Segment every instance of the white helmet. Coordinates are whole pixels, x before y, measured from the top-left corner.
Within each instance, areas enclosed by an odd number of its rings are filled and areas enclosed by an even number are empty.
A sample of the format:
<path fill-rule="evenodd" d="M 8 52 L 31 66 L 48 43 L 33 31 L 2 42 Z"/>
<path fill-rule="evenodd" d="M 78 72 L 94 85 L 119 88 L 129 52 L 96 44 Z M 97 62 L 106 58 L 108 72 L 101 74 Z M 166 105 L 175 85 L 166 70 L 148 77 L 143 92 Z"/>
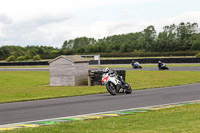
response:
<path fill-rule="evenodd" d="M 107 67 L 108 68 L 104 68 L 103 71 L 105 73 L 109 72 L 109 68 Z"/>

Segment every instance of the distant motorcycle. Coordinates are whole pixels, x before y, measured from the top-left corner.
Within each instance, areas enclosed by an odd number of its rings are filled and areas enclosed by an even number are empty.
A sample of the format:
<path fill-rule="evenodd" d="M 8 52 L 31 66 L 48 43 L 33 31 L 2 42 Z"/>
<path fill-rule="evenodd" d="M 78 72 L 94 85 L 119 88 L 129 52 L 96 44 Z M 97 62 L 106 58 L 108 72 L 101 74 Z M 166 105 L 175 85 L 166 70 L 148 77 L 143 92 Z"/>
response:
<path fill-rule="evenodd" d="M 166 64 L 161 62 L 160 60 L 158 63 L 158 66 L 159 70 L 169 70 L 169 69 L 166 65 Z"/>
<path fill-rule="evenodd" d="M 109 72 L 107 72 L 103 74 L 102 77 L 102 84 L 105 84 L 108 92 L 112 95 L 116 95 L 118 93 L 123 93 L 130 94 L 132 93 L 132 89 L 130 85 L 123 80 L 122 76 L 120 76 L 115 73 Z"/>
<path fill-rule="evenodd" d="M 137 68 L 142 69 L 142 66 L 140 66 L 139 62 L 132 61 L 131 64 L 134 69 L 139 69 Z"/>

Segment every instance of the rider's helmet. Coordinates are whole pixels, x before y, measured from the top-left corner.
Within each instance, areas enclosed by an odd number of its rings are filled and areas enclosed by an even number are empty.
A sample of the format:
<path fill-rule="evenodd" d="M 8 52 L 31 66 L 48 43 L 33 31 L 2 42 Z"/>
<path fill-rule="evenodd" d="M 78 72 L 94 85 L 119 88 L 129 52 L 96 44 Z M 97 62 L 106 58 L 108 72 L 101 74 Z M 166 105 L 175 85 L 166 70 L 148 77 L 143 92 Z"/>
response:
<path fill-rule="evenodd" d="M 109 68 L 108 67 L 103 69 L 103 73 L 105 73 L 109 72 Z"/>
<path fill-rule="evenodd" d="M 158 61 L 159 64 L 163 62 L 159 61 Z"/>

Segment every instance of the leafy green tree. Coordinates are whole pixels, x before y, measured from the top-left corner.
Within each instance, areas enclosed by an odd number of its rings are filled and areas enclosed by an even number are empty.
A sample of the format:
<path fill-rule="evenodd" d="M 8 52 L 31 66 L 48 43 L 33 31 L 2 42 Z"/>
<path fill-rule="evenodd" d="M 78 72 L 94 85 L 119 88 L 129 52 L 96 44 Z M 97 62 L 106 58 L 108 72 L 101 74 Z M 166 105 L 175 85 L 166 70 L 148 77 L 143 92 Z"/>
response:
<path fill-rule="evenodd" d="M 73 43 L 74 41 L 73 49 L 74 47 L 74 49 L 82 47 L 89 45 L 91 45 L 95 44 L 96 40 L 93 38 L 82 37 L 74 39 Z"/>
<path fill-rule="evenodd" d="M 9 56 L 6 60 L 8 62 L 15 61 L 16 60 L 14 56 L 15 55 L 13 55 Z"/>
<path fill-rule="evenodd" d="M 26 50 L 26 54 L 30 55 L 32 57 L 36 55 L 37 53 L 34 49 L 28 48 Z"/>
<path fill-rule="evenodd" d="M 155 26 L 150 25 L 152 26 L 149 26 L 145 29 L 143 31 L 143 49 L 147 51 L 151 51 L 152 47 L 153 46 L 154 46 L 156 40 L 157 34 L 156 36 L 156 31 L 154 27 Z"/>
<path fill-rule="evenodd" d="M 71 55 L 75 53 L 76 52 L 72 49 L 61 49 L 60 52 L 60 54 L 65 55 Z"/>
<path fill-rule="evenodd" d="M 192 45 L 192 35 L 197 32 L 198 28 L 198 24 L 196 23 L 191 24 L 188 22 L 185 24 L 183 21 L 182 24 L 181 22 L 177 28 L 177 35 L 178 39 L 177 46 L 180 51 L 182 50 L 182 51 L 190 49 Z"/>
<path fill-rule="evenodd" d="M 31 55 L 27 54 L 24 56 L 25 61 L 26 60 L 30 60 L 31 59 Z"/>
<path fill-rule="evenodd" d="M 67 41 L 67 40 L 63 43 L 62 48 L 63 49 L 73 49 L 74 44 L 74 40 L 71 40 Z"/>
<path fill-rule="evenodd" d="M 34 61 L 38 61 L 41 60 L 40 56 L 39 55 L 35 55 L 33 58 Z"/>
<path fill-rule="evenodd" d="M 163 27 L 164 31 L 159 33 L 156 44 L 157 45 L 153 47 L 153 51 L 173 51 L 177 50 L 175 46 L 176 46 L 177 40 L 176 30 L 176 26 L 177 25 L 173 24 L 169 26 L 165 26 L 164 29 Z"/>
<path fill-rule="evenodd" d="M 25 59 L 25 57 L 23 56 L 19 56 L 18 58 L 17 56 L 17 61 L 24 61 Z"/>
<path fill-rule="evenodd" d="M 200 58 L 200 52 L 195 55 L 197 57 L 195 58 Z"/>
<path fill-rule="evenodd" d="M 191 49 L 192 50 L 200 50 L 200 33 L 196 34 L 193 34 L 192 39 L 193 39 L 193 43 Z"/>
<path fill-rule="evenodd" d="M 10 49 L 8 46 L 2 46 L 1 49 L 1 55 L 3 56 L 7 55 L 10 55 L 11 50 Z"/>
<path fill-rule="evenodd" d="M 133 51 L 133 50 L 132 46 L 130 42 L 126 42 L 122 44 L 120 48 L 120 52 L 129 52 Z"/>

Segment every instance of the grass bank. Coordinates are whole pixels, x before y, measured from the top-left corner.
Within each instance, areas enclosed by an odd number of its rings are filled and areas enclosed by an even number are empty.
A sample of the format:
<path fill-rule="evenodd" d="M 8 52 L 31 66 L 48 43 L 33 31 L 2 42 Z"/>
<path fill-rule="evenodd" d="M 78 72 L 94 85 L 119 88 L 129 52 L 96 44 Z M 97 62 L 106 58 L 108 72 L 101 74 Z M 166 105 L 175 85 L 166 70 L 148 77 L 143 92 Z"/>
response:
<path fill-rule="evenodd" d="M 76 87 L 72 86 L 50 87 L 49 84 L 49 71 L 0 71 L 0 103 L 9 102 L 21 101 L 28 100 L 43 99 L 61 97 L 67 97 L 72 96 L 85 95 L 101 93 L 107 93 L 105 86 L 80 86 Z M 126 80 L 131 86 L 134 90 L 139 89 L 145 89 L 161 87 L 180 85 L 184 84 L 199 83 L 200 81 L 200 72 L 192 71 L 126 71 Z"/>
<path fill-rule="evenodd" d="M 122 133 L 153 133 L 157 132 L 162 133 L 175 133 L 180 132 L 189 133 L 187 132 L 195 133 L 199 133 L 200 131 L 200 104 L 196 104 L 194 105 L 189 105 L 166 109 L 154 111 L 152 111 L 144 113 L 137 113 L 133 115 L 126 115 L 118 117 L 112 117 L 95 120 L 75 121 L 77 122 L 67 123 L 63 123 L 55 125 L 37 127 L 35 128 L 25 128 L 8 131 L 4 131 L 3 133 L 28 133 L 26 132 L 35 133 L 81 133 L 79 132 L 86 133 Z"/>

